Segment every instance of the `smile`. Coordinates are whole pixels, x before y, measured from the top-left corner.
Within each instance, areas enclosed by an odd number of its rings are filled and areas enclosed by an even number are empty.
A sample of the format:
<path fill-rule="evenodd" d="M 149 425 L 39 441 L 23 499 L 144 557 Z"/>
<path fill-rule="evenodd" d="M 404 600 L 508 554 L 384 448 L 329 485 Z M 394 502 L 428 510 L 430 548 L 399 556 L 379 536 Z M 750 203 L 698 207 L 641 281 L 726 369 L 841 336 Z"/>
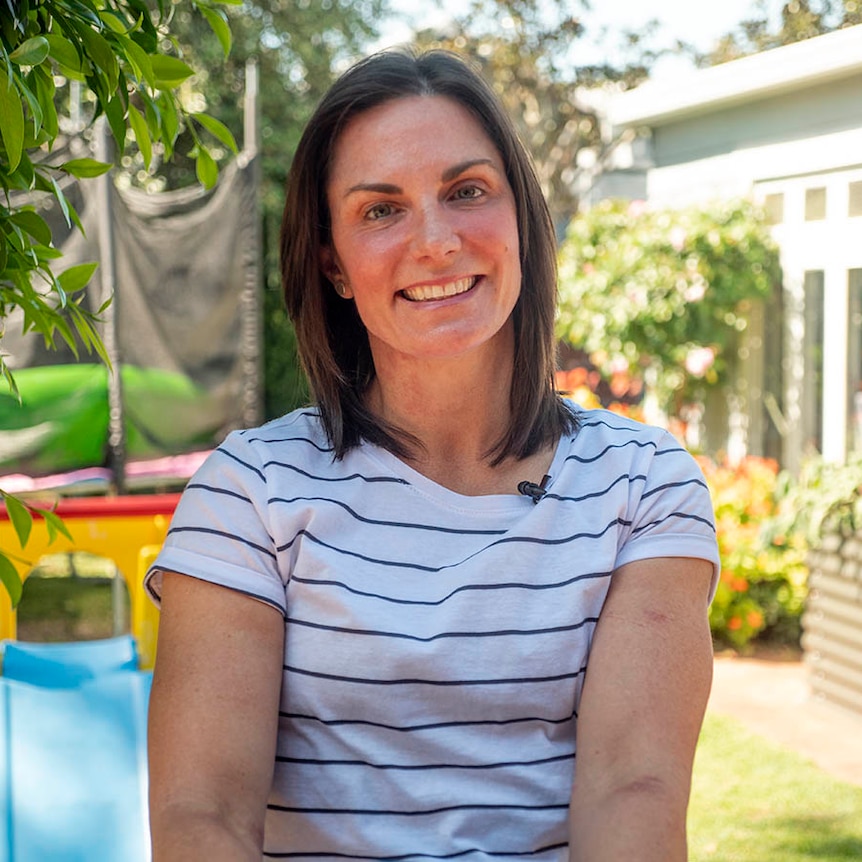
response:
<path fill-rule="evenodd" d="M 404 289 L 401 293 L 408 300 L 418 302 L 443 299 L 452 297 L 466 292 L 473 288 L 478 281 L 478 275 L 443 284 L 425 285 Z"/>

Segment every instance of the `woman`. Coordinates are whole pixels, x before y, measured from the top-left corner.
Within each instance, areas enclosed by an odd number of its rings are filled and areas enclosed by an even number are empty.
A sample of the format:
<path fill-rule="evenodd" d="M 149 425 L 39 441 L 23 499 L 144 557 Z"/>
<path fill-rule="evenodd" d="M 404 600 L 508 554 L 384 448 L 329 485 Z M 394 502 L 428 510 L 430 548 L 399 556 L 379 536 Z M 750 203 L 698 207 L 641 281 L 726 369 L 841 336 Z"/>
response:
<path fill-rule="evenodd" d="M 336 83 L 308 124 L 290 171 L 282 236 L 283 287 L 317 405 L 228 438 L 189 484 L 147 586 L 163 603 L 150 720 L 151 817 L 155 860 L 379 859 L 685 860 L 685 821 L 693 754 L 710 684 L 711 658 L 707 605 L 718 562 L 708 492 L 692 460 L 667 433 L 600 411 L 584 411 L 558 398 L 553 389 L 555 256 L 552 226 L 531 165 L 492 91 L 451 54 L 390 52 L 364 60 Z"/>

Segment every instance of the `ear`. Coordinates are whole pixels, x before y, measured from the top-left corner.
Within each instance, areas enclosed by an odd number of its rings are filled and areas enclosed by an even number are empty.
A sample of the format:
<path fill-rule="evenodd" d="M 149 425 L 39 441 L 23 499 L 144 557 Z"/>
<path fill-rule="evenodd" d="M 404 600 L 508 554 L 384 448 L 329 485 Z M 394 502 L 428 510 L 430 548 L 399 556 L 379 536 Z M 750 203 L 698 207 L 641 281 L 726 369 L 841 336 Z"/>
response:
<path fill-rule="evenodd" d="M 319 254 L 319 263 L 322 272 L 327 279 L 334 284 L 338 281 L 346 281 L 346 278 L 337 260 L 337 256 L 331 246 L 327 245 L 323 245 L 320 249 Z"/>

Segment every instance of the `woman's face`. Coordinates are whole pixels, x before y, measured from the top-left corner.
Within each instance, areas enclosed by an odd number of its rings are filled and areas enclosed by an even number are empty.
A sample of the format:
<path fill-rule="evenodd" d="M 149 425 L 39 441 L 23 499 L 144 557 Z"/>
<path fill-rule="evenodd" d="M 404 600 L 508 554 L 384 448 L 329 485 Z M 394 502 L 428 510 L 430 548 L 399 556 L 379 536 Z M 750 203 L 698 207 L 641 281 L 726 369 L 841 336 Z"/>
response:
<path fill-rule="evenodd" d="M 344 282 L 367 329 L 378 373 L 382 363 L 461 356 L 473 350 L 511 350 L 511 314 L 519 296 L 521 279 L 516 205 L 500 154 L 472 114 L 455 101 L 438 95 L 397 98 L 360 114 L 347 125 L 336 144 L 327 191 L 331 220 L 332 245 L 323 249 L 321 265 L 329 280 Z"/>

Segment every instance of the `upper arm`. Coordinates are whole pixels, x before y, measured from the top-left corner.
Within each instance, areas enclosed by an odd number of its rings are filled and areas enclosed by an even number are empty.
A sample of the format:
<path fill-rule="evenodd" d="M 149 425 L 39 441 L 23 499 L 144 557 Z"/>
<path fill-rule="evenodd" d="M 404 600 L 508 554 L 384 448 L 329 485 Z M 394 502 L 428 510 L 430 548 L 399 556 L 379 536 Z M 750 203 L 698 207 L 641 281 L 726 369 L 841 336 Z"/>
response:
<path fill-rule="evenodd" d="M 188 813 L 220 819 L 241 840 L 261 844 L 266 801 L 273 774 L 283 661 L 284 621 L 278 610 L 241 593 L 188 576 L 165 572 L 163 583 L 158 650 L 151 697 L 148 735 L 151 811 L 154 846 Z"/>
<path fill-rule="evenodd" d="M 690 558 L 655 558 L 629 563 L 616 571 L 595 632 L 578 715 L 576 801 L 596 798 L 632 783 L 656 781 L 685 807 L 688 798 L 692 761 L 711 683 L 712 649 L 708 620 L 708 597 L 713 568 L 711 562 Z"/>

